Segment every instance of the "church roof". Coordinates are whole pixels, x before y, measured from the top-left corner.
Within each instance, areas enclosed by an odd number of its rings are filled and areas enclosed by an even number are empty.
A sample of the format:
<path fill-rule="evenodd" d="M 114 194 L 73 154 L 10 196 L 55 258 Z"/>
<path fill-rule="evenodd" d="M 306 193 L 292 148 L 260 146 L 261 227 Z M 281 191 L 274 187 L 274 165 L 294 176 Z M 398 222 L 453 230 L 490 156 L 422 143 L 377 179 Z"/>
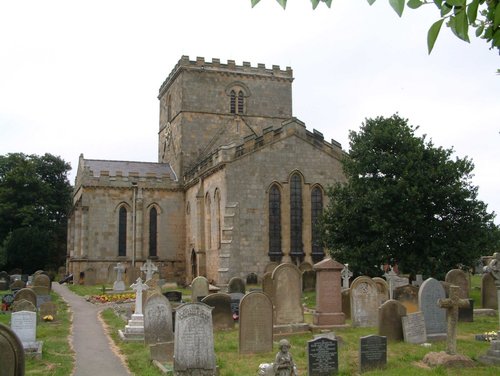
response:
<path fill-rule="evenodd" d="M 159 178 L 169 176 L 173 181 L 177 180 L 177 176 L 168 163 L 143 162 L 127 161 L 103 160 L 83 159 L 84 167 L 87 170 L 95 177 L 99 177 L 103 175 L 114 176 L 157 177 Z"/>

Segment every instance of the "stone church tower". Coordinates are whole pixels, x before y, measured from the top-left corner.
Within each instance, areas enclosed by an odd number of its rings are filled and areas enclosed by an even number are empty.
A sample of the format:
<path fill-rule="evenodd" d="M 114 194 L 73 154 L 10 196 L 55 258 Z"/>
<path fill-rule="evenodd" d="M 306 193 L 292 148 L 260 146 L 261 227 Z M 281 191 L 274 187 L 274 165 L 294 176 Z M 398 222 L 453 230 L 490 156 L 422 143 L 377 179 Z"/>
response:
<path fill-rule="evenodd" d="M 202 57 L 192 61 L 184 55 L 162 85 L 159 92 L 160 112 L 158 140 L 158 163 L 92 160 L 80 158 L 68 231 L 68 266 L 75 276 L 85 272 L 85 279 L 98 283 L 112 280 L 114 267 L 118 261 L 127 264 L 129 277 L 136 277 L 138 268 L 149 258 L 159 264 L 162 278 L 189 283 L 196 275 L 203 275 L 215 283 L 224 284 L 232 277 L 255 273 L 261 276 L 270 262 L 314 263 L 323 259 L 324 251 L 319 243 L 315 224 L 326 202 L 325 190 L 329 185 L 345 181 L 340 162 L 344 154 L 338 142 L 326 142 L 320 132 L 307 130 L 302 122 L 292 116 L 292 69 L 273 66 L 270 70 L 260 63 L 255 67 L 245 62 L 240 66 L 229 60 L 225 65 L 217 58 L 207 63 Z"/>

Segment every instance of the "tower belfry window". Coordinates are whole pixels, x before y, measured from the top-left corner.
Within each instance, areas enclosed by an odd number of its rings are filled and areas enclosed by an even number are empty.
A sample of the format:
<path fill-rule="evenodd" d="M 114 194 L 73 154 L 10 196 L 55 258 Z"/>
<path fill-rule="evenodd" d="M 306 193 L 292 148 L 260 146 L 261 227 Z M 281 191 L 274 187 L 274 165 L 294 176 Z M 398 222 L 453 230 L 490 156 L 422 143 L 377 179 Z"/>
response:
<path fill-rule="evenodd" d="M 236 92 L 233 90 L 231 90 L 230 95 L 230 113 L 235 114 L 236 114 Z"/>
<path fill-rule="evenodd" d="M 238 90 L 238 92 L 234 90 L 231 90 L 230 95 L 230 113 L 233 114 L 243 114 L 244 112 L 244 98 L 245 96 L 243 91 L 242 90 Z"/>
<path fill-rule="evenodd" d="M 238 114 L 243 114 L 244 110 L 244 96 L 242 91 L 239 91 L 238 96 Z"/>

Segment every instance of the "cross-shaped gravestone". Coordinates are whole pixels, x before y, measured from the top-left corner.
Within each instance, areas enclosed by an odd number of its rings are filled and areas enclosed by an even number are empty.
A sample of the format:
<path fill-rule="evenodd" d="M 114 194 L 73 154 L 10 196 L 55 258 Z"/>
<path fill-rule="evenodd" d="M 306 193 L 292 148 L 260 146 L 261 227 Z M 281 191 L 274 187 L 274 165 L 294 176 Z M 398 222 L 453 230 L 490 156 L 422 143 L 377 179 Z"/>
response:
<path fill-rule="evenodd" d="M 113 290 L 118 291 L 124 291 L 125 289 L 125 284 L 122 278 L 123 278 L 123 274 L 125 270 L 123 263 L 117 263 L 117 265 L 113 268 L 116 272 L 116 279 L 113 285 Z"/>
<path fill-rule="evenodd" d="M 499 329 L 500 327 L 500 253 L 496 252 L 495 252 L 491 260 L 488 265 L 484 267 L 484 272 L 489 272 L 494 279 L 497 290 L 497 298 L 499 307 L 498 311 L 499 317 Z"/>
<path fill-rule="evenodd" d="M 348 266 L 348 264 L 345 264 L 345 265 L 341 272 L 342 282 L 342 289 L 344 290 L 349 289 L 349 281 L 353 274 L 349 269 Z"/>
<path fill-rule="evenodd" d="M 147 281 L 152 278 L 153 274 L 156 272 L 158 272 L 158 268 L 149 258 L 146 263 L 140 268 L 141 270 L 142 271 L 146 273 L 146 278 L 145 280 Z"/>
<path fill-rule="evenodd" d="M 141 278 L 139 277 L 136 281 L 135 283 L 130 286 L 136 293 L 135 310 L 135 314 L 139 315 L 143 315 L 142 306 L 142 293 L 149 288 L 149 286 L 143 283 Z"/>
<path fill-rule="evenodd" d="M 395 273 L 392 267 L 391 267 L 389 271 L 384 274 L 384 276 L 388 282 L 389 284 L 389 292 L 390 298 L 392 301 L 393 297 L 394 283 L 394 278 L 398 277 L 397 273 Z"/>
<path fill-rule="evenodd" d="M 457 326 L 458 320 L 459 308 L 465 308 L 469 307 L 469 299 L 460 299 L 459 295 L 460 287 L 451 284 L 449 291 L 449 298 L 443 299 L 439 299 L 438 302 L 439 307 L 446 309 L 447 323 L 447 353 L 452 355 L 456 353 L 456 336 Z"/>

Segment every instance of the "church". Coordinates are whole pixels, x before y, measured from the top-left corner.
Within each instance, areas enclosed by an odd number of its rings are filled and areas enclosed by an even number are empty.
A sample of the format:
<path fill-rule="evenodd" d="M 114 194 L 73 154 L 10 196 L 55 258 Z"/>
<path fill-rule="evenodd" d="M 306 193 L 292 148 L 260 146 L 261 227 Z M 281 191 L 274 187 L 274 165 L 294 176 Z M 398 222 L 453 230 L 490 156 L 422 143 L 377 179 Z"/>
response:
<path fill-rule="evenodd" d="M 321 132 L 307 130 L 305 124 L 292 115 L 292 68 L 283 69 L 275 65 L 268 69 L 263 63 L 253 67 L 248 61 L 238 65 L 232 59 L 224 63 L 215 58 L 210 62 L 202 58 L 191 59 L 183 55 L 159 89 L 158 163 L 87 159 L 80 155 L 68 225 L 67 270 L 75 276 L 84 276 L 89 283 L 113 282 L 114 268 L 119 261 L 126 265 L 129 282 L 137 277 L 139 268 L 150 258 L 159 268 L 161 278 L 185 284 L 201 274 L 215 284 L 224 285 L 233 277 L 245 277 L 251 273 L 262 276 L 268 264 L 286 262 L 315 264 L 325 257 L 315 225 L 327 201 L 326 190 L 330 185 L 345 181 L 341 161 L 345 154 L 338 142 L 325 140 Z"/>

